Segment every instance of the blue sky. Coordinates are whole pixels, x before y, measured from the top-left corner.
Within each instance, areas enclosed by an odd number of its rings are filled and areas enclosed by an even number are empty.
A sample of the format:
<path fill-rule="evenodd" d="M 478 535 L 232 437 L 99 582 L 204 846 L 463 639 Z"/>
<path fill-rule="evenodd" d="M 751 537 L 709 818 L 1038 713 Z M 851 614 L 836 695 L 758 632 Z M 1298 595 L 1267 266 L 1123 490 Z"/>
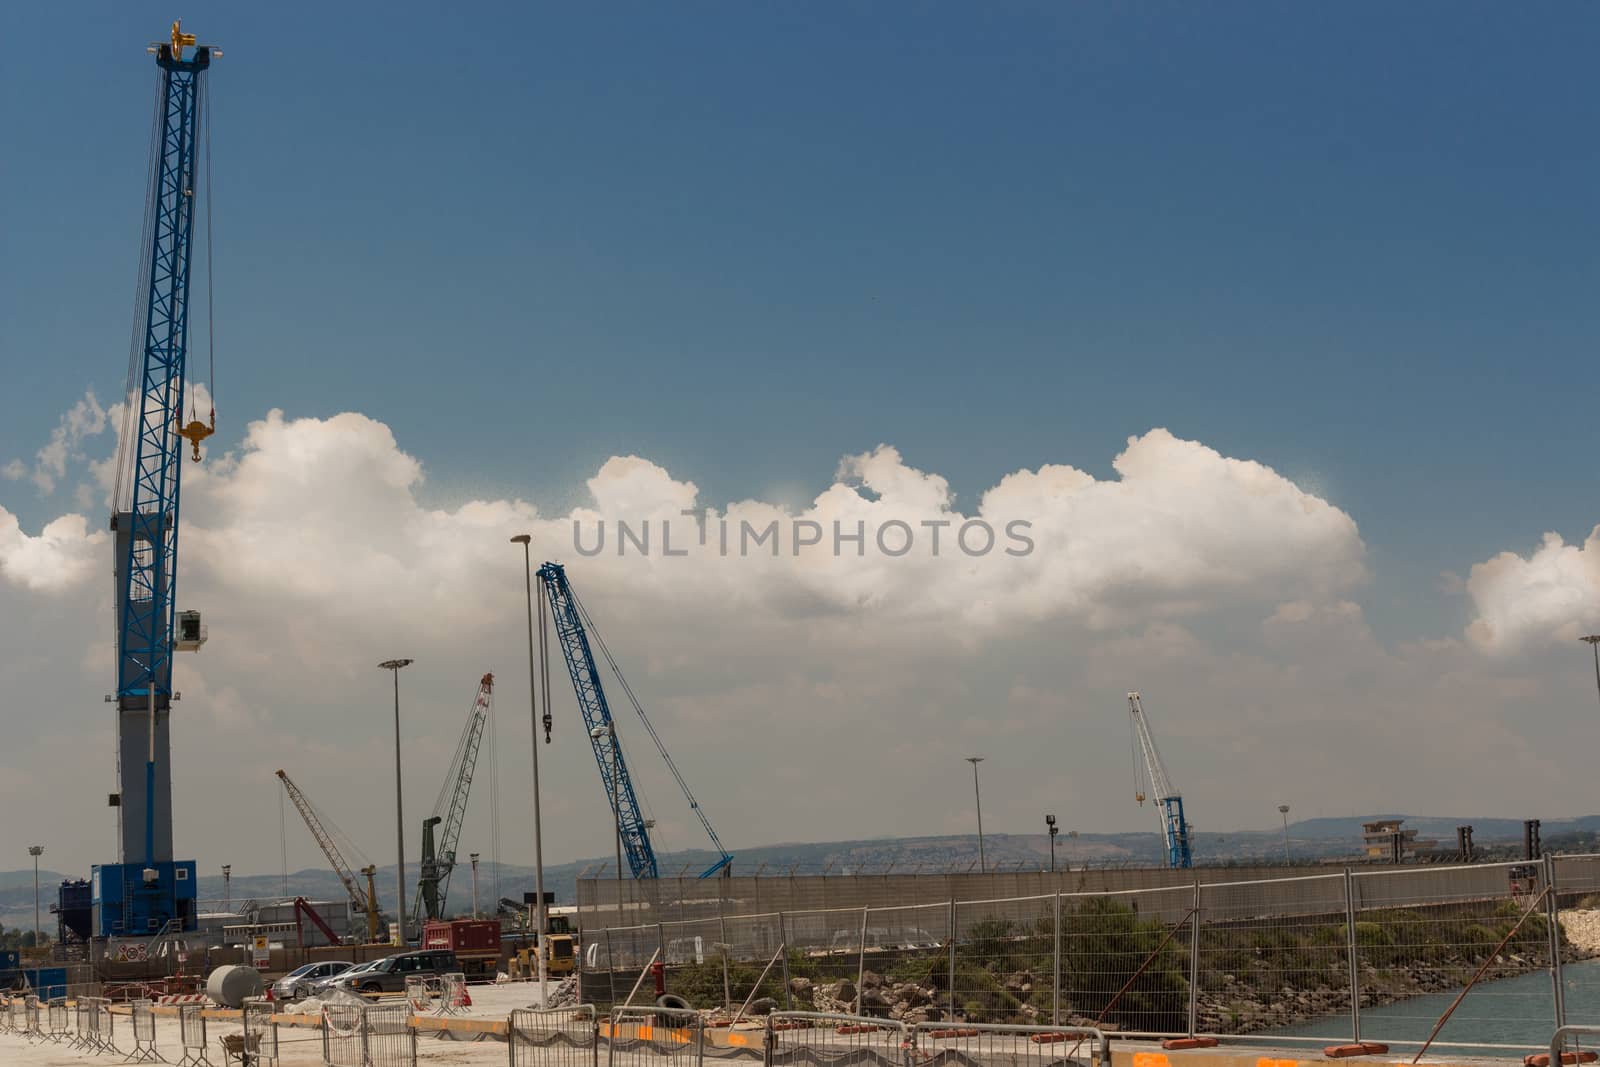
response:
<path fill-rule="evenodd" d="M 214 71 L 219 441 L 228 448 L 273 406 L 295 418 L 358 411 L 382 421 L 429 472 L 421 500 L 448 508 L 474 497 L 524 497 L 561 512 L 609 456 L 639 453 L 698 486 L 711 503 L 754 497 L 802 506 L 831 483 L 840 458 L 892 443 L 912 466 L 946 476 L 963 504 L 1017 469 L 1067 462 L 1107 479 L 1112 457 L 1152 426 L 1271 467 L 1355 518 L 1374 580 L 1356 595 L 1383 641 L 1462 633 L 1474 608 L 1438 580 L 1504 550 L 1530 552 L 1547 529 L 1580 543 L 1594 523 L 1600 97 L 1592 84 L 1600 15 L 1593 5 L 1156 3 L 427 5 L 400 0 L 380 5 L 218 4 L 186 12 L 185 27 L 226 50 Z M 172 5 L 135 3 L 26 6 L 10 12 L 0 196 L 0 330 L 9 387 L 0 391 L 0 461 L 30 458 L 86 387 L 108 402 L 122 389 L 145 179 L 153 64 L 141 49 L 171 21 Z M 70 485 L 42 497 L 24 483 L 0 483 L 0 500 L 30 531 L 72 507 Z"/>
<path fill-rule="evenodd" d="M 1591 404 L 1600 158 L 1590 68 L 1600 16 L 1580 4 L 1529 12 L 1500 5 L 1019 4 L 817 5 L 389 5 L 223 5 L 189 12 L 188 26 L 227 50 L 214 76 L 221 385 L 225 426 L 278 404 L 296 413 L 379 412 L 428 464 L 433 492 L 568 490 L 613 452 L 648 453 L 719 498 L 820 489 L 840 455 L 888 440 L 971 495 L 1017 467 L 1066 460 L 1101 474 L 1125 437 L 1157 424 L 1285 470 L 1357 515 L 1380 573 L 1413 587 L 1444 566 L 1557 529 L 1580 537 L 1592 521 Z M 149 114 L 143 42 L 165 25 L 166 6 L 137 3 L 20 9 L 3 81 L 13 165 L 7 167 L 0 305 L 12 366 L 30 381 L 1 398 L 6 452 L 27 455 L 85 384 L 114 396 L 122 375 Z"/>

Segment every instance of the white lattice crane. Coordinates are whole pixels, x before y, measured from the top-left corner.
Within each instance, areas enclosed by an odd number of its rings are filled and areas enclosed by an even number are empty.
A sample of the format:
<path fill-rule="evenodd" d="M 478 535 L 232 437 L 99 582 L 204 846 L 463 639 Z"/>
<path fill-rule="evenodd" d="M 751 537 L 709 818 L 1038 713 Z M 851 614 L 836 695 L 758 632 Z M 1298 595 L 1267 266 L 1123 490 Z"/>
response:
<path fill-rule="evenodd" d="M 366 914 L 369 943 L 376 943 L 379 921 L 379 909 L 373 879 L 374 867 L 364 867 L 361 873 L 366 876 L 368 891 L 363 895 L 349 866 L 314 806 L 283 770 L 279 769 L 275 772 L 281 781 L 288 796 L 344 886 L 356 912 Z"/>
<path fill-rule="evenodd" d="M 1185 820 L 1182 797 L 1171 784 L 1147 721 L 1139 692 L 1128 692 L 1129 711 L 1137 749 L 1142 752 L 1143 775 L 1141 771 L 1139 752 L 1135 754 L 1135 780 L 1136 798 L 1141 805 L 1147 797 L 1142 785 L 1148 781 L 1150 794 L 1161 814 L 1167 855 L 1167 866 L 1171 868 L 1192 868 L 1189 827 Z"/>

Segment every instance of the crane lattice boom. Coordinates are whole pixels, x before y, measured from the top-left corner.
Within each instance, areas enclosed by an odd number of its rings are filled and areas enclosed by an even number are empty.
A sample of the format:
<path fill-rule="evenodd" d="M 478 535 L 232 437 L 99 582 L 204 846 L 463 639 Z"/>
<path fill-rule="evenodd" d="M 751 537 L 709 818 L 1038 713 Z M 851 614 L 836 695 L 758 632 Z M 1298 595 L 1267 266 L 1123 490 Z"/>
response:
<path fill-rule="evenodd" d="M 725 869 L 732 860 L 615 661 L 568 582 L 563 565 L 547 561 L 537 572 L 545 591 L 574 688 L 633 876 L 637 878 L 657 878 L 657 862 L 645 819 L 615 733 L 615 726 L 599 675 L 590 640 L 591 636 L 610 666 L 630 705 L 634 709 L 720 857 L 699 876 L 705 878 Z"/>
<path fill-rule="evenodd" d="M 1131 720 L 1143 757 L 1144 772 L 1149 782 L 1151 795 L 1161 813 L 1167 856 L 1167 865 L 1172 868 L 1188 868 L 1193 866 L 1188 825 L 1184 816 L 1182 797 L 1172 786 L 1144 712 L 1140 694 L 1136 692 L 1128 692 L 1128 701 Z"/>
<path fill-rule="evenodd" d="M 492 673 L 485 673 L 482 677 L 455 753 L 432 815 L 423 825 L 423 852 L 417 896 L 412 909 L 412 923 L 420 923 L 423 917 L 436 920 L 444 915 L 449 881 L 455 864 L 456 849 L 463 824 L 473 775 L 487 718 L 491 710 L 494 678 Z M 443 826 L 435 839 L 434 826 Z"/>
<path fill-rule="evenodd" d="M 334 840 L 324 826 L 322 820 L 309 800 L 282 769 L 275 772 L 280 779 L 288 796 L 344 886 L 356 911 L 363 914 L 369 912 L 369 901 L 360 889 L 353 873 Z"/>

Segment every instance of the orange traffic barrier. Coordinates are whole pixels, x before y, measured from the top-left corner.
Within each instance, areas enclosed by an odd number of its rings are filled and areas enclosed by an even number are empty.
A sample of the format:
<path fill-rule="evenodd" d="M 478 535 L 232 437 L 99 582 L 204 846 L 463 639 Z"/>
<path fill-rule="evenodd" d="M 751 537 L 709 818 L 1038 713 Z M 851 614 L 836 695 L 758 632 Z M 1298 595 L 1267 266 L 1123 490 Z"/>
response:
<path fill-rule="evenodd" d="M 1211 1048 L 1220 1045 L 1218 1039 L 1210 1037 L 1189 1037 L 1185 1038 L 1166 1039 L 1162 1043 L 1162 1047 L 1167 1050 L 1186 1050 L 1202 1048 Z"/>
<path fill-rule="evenodd" d="M 971 1028 L 949 1028 L 929 1031 L 928 1036 L 932 1038 L 953 1038 L 978 1036 L 979 1030 Z"/>
<path fill-rule="evenodd" d="M 1566 1052 L 1561 1055 L 1560 1061 L 1562 1065 L 1593 1063 L 1600 1058 L 1600 1054 L 1593 1051 L 1580 1051 L 1578 1052 Z M 1523 1062 L 1526 1067 L 1550 1067 L 1550 1056 L 1546 1054 L 1539 1054 L 1525 1057 Z"/>

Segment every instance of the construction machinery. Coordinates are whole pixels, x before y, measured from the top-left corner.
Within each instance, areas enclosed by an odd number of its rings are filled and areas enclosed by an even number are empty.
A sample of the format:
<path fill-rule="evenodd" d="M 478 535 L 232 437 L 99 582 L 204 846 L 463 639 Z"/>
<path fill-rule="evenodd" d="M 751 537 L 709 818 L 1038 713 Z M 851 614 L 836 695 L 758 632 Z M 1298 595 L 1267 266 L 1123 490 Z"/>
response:
<path fill-rule="evenodd" d="M 198 462 L 201 442 L 215 430 L 215 410 L 208 426 L 191 407 L 191 421 L 184 423 L 189 343 L 189 294 L 197 199 L 210 193 L 204 76 L 220 50 L 201 46 L 174 21 L 169 39 L 151 46 L 159 77 L 141 257 L 140 298 L 129 367 L 128 404 L 120 434 L 111 520 L 116 620 L 116 691 L 106 699 L 116 704 L 119 790 L 109 798 L 119 815 L 119 859 L 92 868 L 94 933 L 101 936 L 143 936 L 195 928 L 196 863 L 173 859 L 170 746 L 173 655 L 180 650 L 197 651 L 207 637 L 199 612 L 176 612 L 181 469 L 186 441 Z"/>
<path fill-rule="evenodd" d="M 1182 797 L 1172 786 L 1150 729 L 1138 691 L 1127 693 L 1132 728 L 1135 738 L 1134 774 L 1136 799 L 1142 805 L 1147 796 L 1142 786 L 1148 781 L 1150 794 L 1161 816 L 1166 850 L 1166 866 L 1174 869 L 1192 867 L 1190 828 L 1185 819 Z M 1140 762 L 1141 751 L 1143 760 L 1142 776 Z"/>
<path fill-rule="evenodd" d="M 493 673 L 485 673 L 481 678 L 467 720 L 433 811 L 422 825 L 422 850 L 418 888 L 411 914 L 411 925 L 419 927 L 426 921 L 438 920 L 443 916 L 452 871 L 484 728 L 492 709 Z M 434 827 L 442 827 L 436 836 Z"/>
<path fill-rule="evenodd" d="M 583 606 L 572 589 L 561 564 L 546 561 L 537 571 L 550 611 L 612 810 L 620 844 L 635 879 L 658 878 L 657 860 L 649 834 L 651 822 L 644 817 L 631 776 L 628 771 L 595 660 L 591 637 L 608 663 L 630 705 L 634 709 L 720 857 L 699 876 L 704 879 L 728 869 L 732 859 L 701 808 Z"/>
<path fill-rule="evenodd" d="M 355 911 L 366 916 L 368 943 L 377 943 L 380 914 L 374 881 L 375 867 L 371 865 L 362 868 L 361 873 L 366 879 L 366 894 L 362 893 L 350 868 L 320 815 L 307 797 L 283 770 L 275 771 L 290 799 L 343 885 Z"/>

